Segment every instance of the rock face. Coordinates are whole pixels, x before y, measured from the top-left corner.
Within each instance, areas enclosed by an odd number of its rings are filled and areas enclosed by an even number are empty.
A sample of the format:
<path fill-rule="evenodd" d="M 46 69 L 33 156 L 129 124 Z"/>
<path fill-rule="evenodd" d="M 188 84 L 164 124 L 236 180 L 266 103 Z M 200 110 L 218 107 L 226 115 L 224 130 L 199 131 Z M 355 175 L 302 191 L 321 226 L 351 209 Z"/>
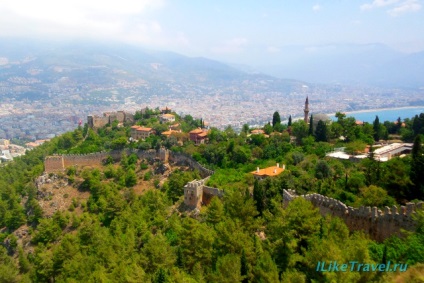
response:
<path fill-rule="evenodd" d="M 341 201 L 318 194 L 309 194 L 300 196 L 312 202 L 313 205 L 317 207 L 322 215 L 328 214 L 342 218 L 351 231 L 362 230 L 369 234 L 371 238 L 378 241 L 382 241 L 387 238 L 393 235 L 401 236 L 401 229 L 413 231 L 415 227 L 415 223 L 413 216 L 418 210 L 422 210 L 424 206 L 422 201 L 416 204 L 407 202 L 406 206 L 396 207 L 398 206 L 389 207 L 385 207 L 383 212 L 376 207 L 365 207 L 355 208 L 347 206 Z M 293 190 L 283 190 L 284 203 L 286 204 L 298 196 Z"/>

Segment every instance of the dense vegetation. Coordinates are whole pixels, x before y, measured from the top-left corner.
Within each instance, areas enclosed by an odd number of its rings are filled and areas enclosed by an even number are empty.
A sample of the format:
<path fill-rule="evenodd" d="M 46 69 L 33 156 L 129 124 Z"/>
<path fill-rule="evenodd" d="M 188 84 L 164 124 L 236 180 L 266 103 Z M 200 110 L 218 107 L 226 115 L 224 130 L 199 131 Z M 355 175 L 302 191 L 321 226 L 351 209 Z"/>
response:
<path fill-rule="evenodd" d="M 338 120 L 330 124 L 318 121 L 316 127 L 311 128 L 302 121 L 290 121 L 290 125 L 282 125 L 278 113 L 273 115 L 273 123 L 264 126 L 264 130 L 268 135 L 251 135 L 247 124 L 239 135 L 229 127 L 223 131 L 213 128 L 209 132 L 209 144 L 194 146 L 185 134 L 167 139 L 159 134 L 167 129 L 167 125 L 160 124 L 155 109 L 136 114 L 137 123 L 155 128 L 158 133 L 144 141 L 128 142 L 129 126 L 115 123 L 95 131 L 86 127 L 65 134 L 33 150 L 0 169 L 0 227 L 4 227 L 0 233 L 0 282 L 317 282 L 389 282 L 397 276 L 397 282 L 411 282 L 422 276 L 424 259 L 424 215 L 418 212 L 416 232 L 407 233 L 403 238 L 393 237 L 381 243 L 374 242 L 364 233 L 351 233 L 341 219 L 322 216 L 310 203 L 300 198 L 290 203 L 285 209 L 282 205 L 282 189 L 294 189 L 300 193 L 316 192 L 339 199 L 352 206 L 369 205 L 382 206 L 422 199 L 424 194 L 422 134 L 424 134 L 424 114 L 395 123 L 376 121 L 372 124 L 357 125 L 353 119 L 337 113 Z M 162 185 L 155 181 L 151 189 L 139 195 L 135 194 L 133 188 L 139 181 L 154 178 L 153 162 L 137 159 L 136 155 L 124 156 L 120 162 L 92 170 L 78 168 L 69 170 L 58 177 L 72 182 L 82 192 L 91 192 L 86 202 L 73 202 L 67 211 L 56 212 L 51 218 L 45 217 L 38 201 L 38 193 L 33 180 L 43 172 L 43 157 L 53 153 L 82 153 L 125 148 L 158 149 L 161 145 L 175 151 L 184 151 L 215 171 L 208 184 L 226 190 L 224 199 L 215 198 L 196 215 L 181 209 L 184 183 L 199 177 L 198 173 L 183 168 L 173 171 Z M 394 158 L 382 164 L 369 157 L 359 163 L 325 158 L 325 153 L 336 147 L 346 147 L 346 151 L 360 151 L 375 141 L 389 138 L 414 142 L 412 155 L 402 158 Z M 403 274 L 371 272 L 316 272 L 317 261 L 347 262 L 354 260 L 366 263 L 394 262 L 408 264 L 408 272 Z M 258 182 L 248 172 L 278 163 L 286 165 L 286 171 L 278 177 Z M 184 132 L 203 125 L 202 121 L 188 117 L 176 117 Z M 13 232 L 23 225 L 29 226 L 30 242 L 24 242 Z"/>

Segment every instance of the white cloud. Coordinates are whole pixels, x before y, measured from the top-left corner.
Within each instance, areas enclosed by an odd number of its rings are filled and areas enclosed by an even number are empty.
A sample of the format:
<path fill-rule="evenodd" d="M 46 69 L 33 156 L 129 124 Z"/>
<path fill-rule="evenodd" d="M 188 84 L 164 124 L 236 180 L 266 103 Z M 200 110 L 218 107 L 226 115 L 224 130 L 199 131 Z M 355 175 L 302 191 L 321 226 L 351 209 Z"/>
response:
<path fill-rule="evenodd" d="M 388 14 L 394 17 L 399 16 L 406 13 L 411 12 L 416 12 L 420 10 L 421 8 L 421 4 L 416 0 L 408 0 L 401 3 L 392 9 L 388 11 Z"/>
<path fill-rule="evenodd" d="M 318 4 L 317 4 L 313 6 L 312 9 L 314 12 L 317 12 L 321 10 L 321 6 Z"/>
<path fill-rule="evenodd" d="M 388 8 L 387 13 L 391 16 L 395 17 L 409 12 L 415 12 L 420 10 L 421 8 L 420 0 L 375 0 L 371 3 L 369 3 L 361 5 L 360 8 L 362 10 L 371 10 L 377 8 Z"/>
<path fill-rule="evenodd" d="M 160 24 L 153 19 L 146 17 L 148 11 L 161 8 L 164 4 L 164 0 L 122 0 L 120 1 L 110 0 L 39 0 L 35 1 L 31 0 L 1 0 L 0 5 L 0 35 L 31 36 L 69 37 L 70 36 L 95 38 L 108 36 L 108 38 L 121 39 L 137 37 L 147 40 L 154 40 L 154 36 L 162 32 L 162 28 Z"/>
<path fill-rule="evenodd" d="M 371 10 L 371 9 L 384 7 L 392 5 L 400 1 L 398 0 L 375 0 L 370 4 L 364 4 L 360 6 L 361 10 Z"/>

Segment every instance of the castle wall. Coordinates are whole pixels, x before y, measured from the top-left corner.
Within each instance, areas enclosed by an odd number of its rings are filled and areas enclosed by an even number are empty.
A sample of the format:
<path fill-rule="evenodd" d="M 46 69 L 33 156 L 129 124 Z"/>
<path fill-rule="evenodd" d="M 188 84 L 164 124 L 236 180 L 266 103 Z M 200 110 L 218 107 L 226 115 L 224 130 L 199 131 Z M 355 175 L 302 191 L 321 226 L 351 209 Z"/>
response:
<path fill-rule="evenodd" d="M 201 176 L 205 178 L 213 174 L 215 172 L 209 169 L 208 169 L 196 161 L 190 156 L 182 153 L 175 153 L 171 152 L 169 156 L 169 160 L 177 164 L 187 164 L 191 168 L 199 171 Z"/>
<path fill-rule="evenodd" d="M 313 205 L 318 208 L 322 215 L 328 214 L 342 218 L 351 231 L 362 230 L 369 234 L 371 238 L 378 241 L 382 241 L 387 238 L 393 235 L 401 236 L 401 229 L 412 231 L 415 229 L 415 221 L 412 219 L 415 212 L 423 209 L 423 202 L 415 204 L 409 203 L 399 208 L 397 206 L 389 207 L 385 207 L 383 211 L 375 207 L 366 207 L 354 208 L 346 205 L 340 201 L 335 199 L 326 197 L 319 194 L 308 194 L 300 196 L 312 202 Z M 293 190 L 283 190 L 283 197 L 285 205 L 292 200 L 297 197 Z"/>
<path fill-rule="evenodd" d="M 44 161 L 45 169 L 45 170 L 47 173 L 58 172 L 62 171 L 65 169 L 63 156 L 59 155 L 57 156 L 47 156 Z"/>
<path fill-rule="evenodd" d="M 184 201 L 185 205 L 192 209 L 198 208 L 202 205 L 208 205 L 214 196 L 223 197 L 224 193 L 223 190 L 216 188 L 205 186 L 205 184 L 209 178 L 209 176 L 201 180 L 195 180 L 188 183 L 184 186 Z"/>
<path fill-rule="evenodd" d="M 94 128 L 98 128 L 103 127 L 109 123 L 109 117 L 105 116 L 93 116 L 92 119 L 92 127 Z"/>
<path fill-rule="evenodd" d="M 118 111 L 116 112 L 104 113 L 103 116 L 91 115 L 87 116 L 87 124 L 92 128 L 99 128 L 111 123 L 116 120 L 120 123 L 129 122 L 133 122 L 134 120 L 134 115 L 129 113 L 127 113 L 124 111 Z"/>
<path fill-rule="evenodd" d="M 186 164 L 192 168 L 198 170 L 203 178 L 212 175 L 213 171 L 206 168 L 197 162 L 192 158 L 190 156 L 178 153 L 173 153 L 168 150 L 162 149 L 158 151 L 151 149 L 146 151 L 136 150 L 116 150 L 109 152 L 103 152 L 84 154 L 71 154 L 48 156 L 45 159 L 45 170 L 47 173 L 60 171 L 71 166 L 88 166 L 101 165 L 106 158 L 110 156 L 116 161 L 120 161 L 123 152 L 125 151 L 127 155 L 134 153 L 138 156 L 139 159 L 159 159 L 166 163 L 172 161 L 178 164 Z"/>
<path fill-rule="evenodd" d="M 198 170 L 204 179 L 200 180 L 195 180 L 186 184 L 184 188 L 184 200 L 186 205 L 191 208 L 200 207 L 201 203 L 208 205 L 213 196 L 217 196 L 222 197 L 224 193 L 222 190 L 216 188 L 205 186 L 205 184 L 208 179 L 214 172 L 206 168 L 193 159 L 191 156 L 179 153 L 173 153 L 166 150 L 162 149 L 158 151 L 154 150 L 139 151 L 135 150 L 117 150 L 109 152 L 102 152 L 86 154 L 78 154 L 54 156 L 49 156 L 45 158 L 45 172 L 48 173 L 63 171 L 68 167 L 73 166 L 94 166 L 103 164 L 104 160 L 110 156 L 116 161 L 120 160 L 124 151 L 128 156 L 132 153 L 136 153 L 139 159 L 156 159 L 158 158 L 166 163 L 169 160 L 178 164 L 185 164 L 189 166 L 193 169 Z"/>
<path fill-rule="evenodd" d="M 195 180 L 188 183 L 184 186 L 184 202 L 188 207 L 192 209 L 199 208 L 201 205 L 203 192 L 202 189 L 204 185 L 205 181 L 204 179 L 200 180 Z"/>
<path fill-rule="evenodd" d="M 64 165 L 65 168 L 73 166 L 92 166 L 101 165 L 106 158 L 110 155 L 106 152 L 98 152 L 100 153 L 80 154 L 63 155 Z"/>

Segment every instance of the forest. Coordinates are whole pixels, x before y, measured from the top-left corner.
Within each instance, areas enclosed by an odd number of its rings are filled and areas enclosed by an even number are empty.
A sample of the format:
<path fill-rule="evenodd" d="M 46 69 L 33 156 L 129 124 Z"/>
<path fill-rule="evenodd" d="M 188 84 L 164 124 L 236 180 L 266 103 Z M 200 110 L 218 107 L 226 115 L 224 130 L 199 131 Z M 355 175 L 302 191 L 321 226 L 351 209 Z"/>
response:
<path fill-rule="evenodd" d="M 272 115 L 272 121 L 262 128 L 264 134 L 254 134 L 247 124 L 239 134 L 230 127 L 223 130 L 209 128 L 207 144 L 195 145 L 189 138 L 188 131 L 205 125 L 203 120 L 175 115 L 181 131 L 169 137 L 161 135 L 170 125 L 160 123 L 158 108 L 135 114 L 136 124 L 152 127 L 156 133 L 145 140 L 135 141 L 130 139 L 130 124 L 113 124 L 94 130 L 86 125 L 57 137 L 9 163 L 0 166 L 0 282 L 265 282 L 422 282 L 424 274 L 424 212 L 417 212 L 415 230 L 402 232 L 401 237 L 393 236 L 381 242 L 373 241 L 365 231 L 351 232 L 340 218 L 324 215 L 307 200 L 297 198 L 285 206 L 282 200 L 282 189 L 292 189 L 300 194 L 317 193 L 337 199 L 352 207 L 369 206 L 382 207 L 424 200 L 424 150 L 422 146 L 424 134 L 424 113 L 414 117 L 382 122 L 376 117 L 374 123 L 358 125 L 355 120 L 339 112 L 333 122 L 317 121 L 311 116 L 309 125 L 301 119 L 282 124 L 278 111 Z M 215 172 L 208 180 L 208 185 L 225 190 L 224 198 L 213 197 L 209 205 L 192 212 L 184 207 L 183 187 L 189 181 L 200 178 L 199 173 L 183 166 L 171 166 L 170 170 L 162 170 L 164 164 L 156 160 L 140 160 L 135 154 L 123 155 L 119 162 L 109 159 L 100 167 L 70 167 L 64 172 L 46 175 L 50 179 L 66 183 L 69 192 L 59 196 L 59 189 L 53 189 L 53 195 L 45 192 L 34 182 L 44 172 L 43 161 L 46 156 L 54 154 L 76 154 L 124 149 L 157 150 L 162 147 L 187 154 Z M 323 261 L 345 263 L 352 261 L 368 264 L 392 263 L 407 264 L 406 270 L 393 272 L 362 271 L 334 272 L 319 272 L 316 264 Z M 373 148 L 383 141 L 402 141 L 414 143 L 410 154 L 381 162 L 373 159 Z M 344 146 L 346 152 L 362 152 L 368 145 L 370 156 L 358 162 L 328 158 L 325 153 Z M 275 177 L 257 181 L 251 173 L 258 167 L 264 168 L 277 163 L 284 164 L 287 170 Z M 64 209 L 52 209 L 53 197 L 60 197 L 68 206 Z"/>

